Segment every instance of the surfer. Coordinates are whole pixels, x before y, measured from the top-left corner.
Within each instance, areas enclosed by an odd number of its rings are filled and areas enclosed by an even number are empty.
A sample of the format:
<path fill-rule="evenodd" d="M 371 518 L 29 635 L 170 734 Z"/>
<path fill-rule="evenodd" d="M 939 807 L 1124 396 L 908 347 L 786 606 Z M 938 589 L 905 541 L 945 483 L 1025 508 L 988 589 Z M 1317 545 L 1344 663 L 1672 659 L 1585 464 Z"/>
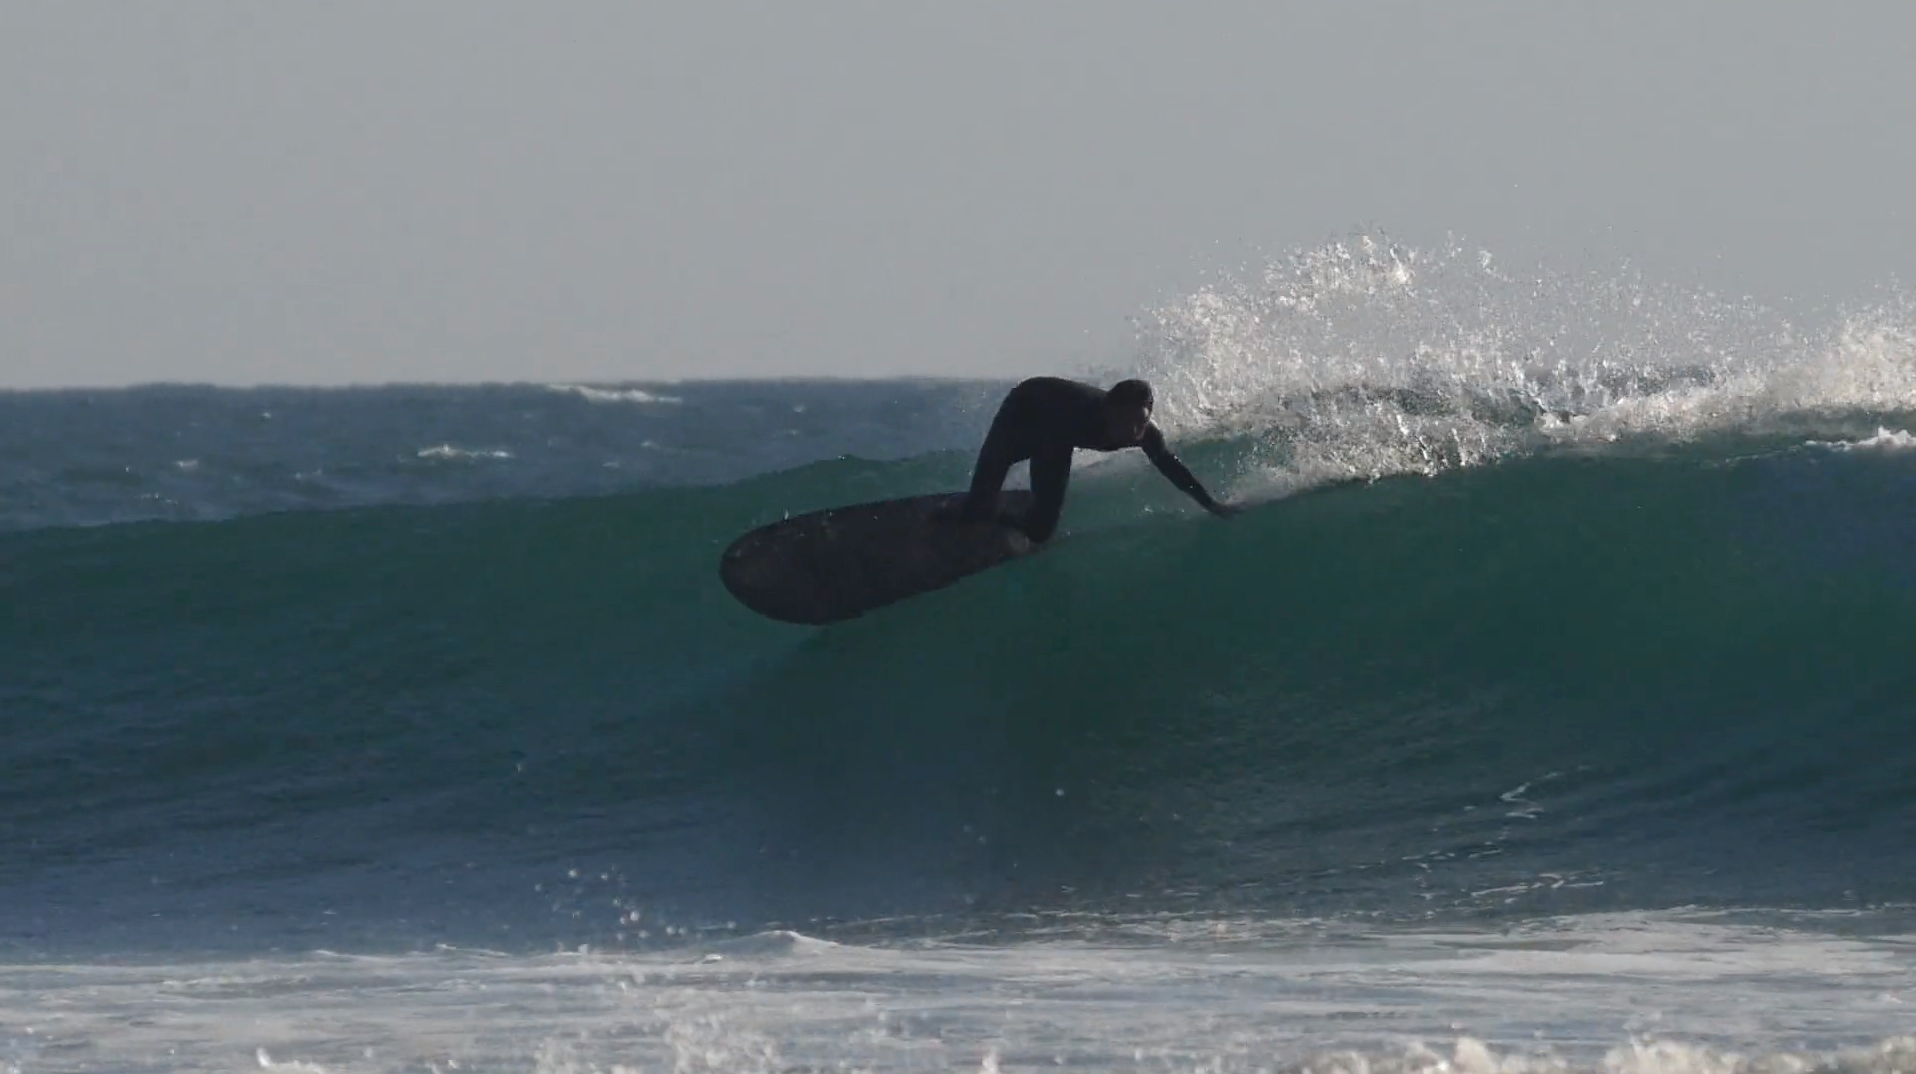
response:
<path fill-rule="evenodd" d="M 1060 516 L 1075 448 L 1105 452 L 1140 447 L 1160 472 L 1211 513 L 1225 518 L 1239 509 L 1214 499 L 1166 446 L 1161 432 L 1151 421 L 1153 391 L 1146 381 L 1135 379 L 1121 381 L 1108 390 L 1087 383 L 1041 375 L 1016 384 L 1001 403 L 980 450 L 969 491 L 959 506 L 942 508 L 933 517 L 978 521 L 998 518 L 998 495 L 1011 465 L 1029 459 L 1033 503 L 1022 518 L 1008 517 L 1001 520 L 1024 531 L 1033 541 L 1044 542 L 1052 535 Z"/>

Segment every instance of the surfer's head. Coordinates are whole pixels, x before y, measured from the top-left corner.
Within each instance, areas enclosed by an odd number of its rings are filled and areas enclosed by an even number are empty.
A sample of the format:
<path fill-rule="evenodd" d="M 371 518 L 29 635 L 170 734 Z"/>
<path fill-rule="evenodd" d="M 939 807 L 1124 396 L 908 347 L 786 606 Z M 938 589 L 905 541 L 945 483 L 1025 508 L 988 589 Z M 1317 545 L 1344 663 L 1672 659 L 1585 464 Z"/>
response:
<path fill-rule="evenodd" d="M 1153 393 L 1148 383 L 1139 379 L 1129 379 L 1117 383 L 1106 392 L 1105 405 L 1107 428 L 1113 439 L 1123 443 L 1136 443 L 1142 438 L 1150 420 L 1153 407 Z"/>

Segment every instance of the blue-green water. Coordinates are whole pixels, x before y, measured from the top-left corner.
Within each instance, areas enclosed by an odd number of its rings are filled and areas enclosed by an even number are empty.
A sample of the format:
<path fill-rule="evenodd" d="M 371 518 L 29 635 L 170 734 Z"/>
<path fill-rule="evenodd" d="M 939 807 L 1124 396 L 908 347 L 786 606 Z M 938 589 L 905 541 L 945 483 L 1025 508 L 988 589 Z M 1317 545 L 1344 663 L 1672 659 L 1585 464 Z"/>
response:
<path fill-rule="evenodd" d="M 1916 750 L 1909 743 L 1916 620 L 1916 451 L 1834 449 L 1735 438 L 1677 449 L 1546 454 L 1431 477 L 1403 476 L 1268 502 L 1225 524 L 1190 511 L 1141 468 L 1079 477 L 1067 535 L 1042 555 L 829 631 L 781 627 L 747 614 L 716 584 L 716 554 L 730 536 L 785 511 L 960 483 L 965 458 L 825 462 L 732 483 L 567 497 L 289 511 L 215 521 L 30 529 L 4 538 L 10 601 L 0 699 L 13 729 L 2 780 L 14 929 L 49 939 L 186 911 L 252 932 L 325 928 L 343 904 L 453 940 L 515 932 L 603 941 L 624 903 L 659 908 L 688 924 L 1070 908 L 1211 907 L 1296 912 L 1521 914 L 1703 902 L 1823 907 L 1907 898 L 1916 868 Z M 1185 452 L 1200 472 L 1229 472 L 1242 446 L 1224 440 Z M 552 916 L 543 894 L 581 889 L 597 910 Z"/>
<path fill-rule="evenodd" d="M 257 1067 L 292 1053 L 337 1069 L 423 1069 L 424 1056 L 511 1056 L 536 1069 L 597 1069 L 551 1042 L 688 1069 L 1049 1063 L 1046 1048 L 1100 1068 L 1298 1064 L 1324 1049 L 1435 1036 L 1444 1051 L 1541 1037 L 1585 1057 L 1641 1032 L 1764 1051 L 1863 1045 L 1888 1037 L 1913 987 L 1903 909 L 1916 897 L 1916 447 L 1916 374 L 1901 313 L 1882 312 L 1823 337 L 1708 318 L 1669 345 L 1669 320 L 1611 322 L 1612 351 L 1537 348 L 1576 332 L 1532 312 L 1492 347 L 1483 326 L 1430 326 L 1411 297 L 1335 294 L 1375 315 L 1334 349 L 1329 312 L 1283 323 L 1270 296 L 1216 295 L 1167 317 L 1136 370 L 1157 380 L 1173 445 L 1203 481 L 1255 506 L 1229 522 L 1207 518 L 1134 457 L 1083 463 L 1059 537 L 1044 553 L 826 631 L 774 625 L 732 603 L 715 576 L 719 551 L 737 533 L 791 511 L 960 486 L 1003 382 L 813 382 L 227 390 L 181 387 L 0 396 L 0 946 L 0 1069 L 191 1069 L 188 1023 L 124 1020 L 160 999 Z M 460 1037 L 461 995 L 492 989 L 505 1038 Z M 1599 982 L 1615 974 L 1656 996 L 1668 1020 L 1645 1024 Z M 1156 1009 L 1238 1026 L 1236 1038 L 1150 1020 Z M 829 1024 L 754 1007 L 761 986 L 791 999 Z M 879 995 L 876 1028 L 851 1013 L 855 995 Z M 1700 981 L 1720 1007 L 1684 1006 Z M 1033 1021 L 999 1020 L 1010 994 Z M 1291 328 L 1245 329 L 1247 310 Z"/>

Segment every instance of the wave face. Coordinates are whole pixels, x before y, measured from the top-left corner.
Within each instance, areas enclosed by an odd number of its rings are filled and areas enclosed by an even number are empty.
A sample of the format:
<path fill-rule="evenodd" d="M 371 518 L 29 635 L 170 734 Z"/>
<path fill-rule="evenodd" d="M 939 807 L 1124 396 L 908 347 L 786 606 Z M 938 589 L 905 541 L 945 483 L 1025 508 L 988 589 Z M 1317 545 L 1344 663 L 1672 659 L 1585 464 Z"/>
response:
<path fill-rule="evenodd" d="M 575 942 L 695 926 L 1053 911 L 1253 910 L 1260 913 L 1518 917 L 1697 904 L 1832 908 L 1910 899 L 1916 868 L 1916 660 L 1916 374 L 1903 305 L 1847 313 L 1819 334 L 1707 296 L 1660 297 L 1613 280 L 1515 280 L 1465 252 L 1432 257 L 1352 243 L 1189 298 L 1147 322 L 1134 368 L 1160 384 L 1162 420 L 1194 473 L 1257 507 L 1225 524 L 1201 516 L 1135 458 L 1084 461 L 1053 549 L 829 631 L 784 628 L 745 613 L 716 582 L 717 551 L 736 533 L 790 511 L 961 485 L 999 385 L 938 382 L 396 388 L 340 393 L 179 389 L 13 395 L 0 558 L 0 703 L 10 731 L 0 764 L 0 928 L 13 937 L 255 938 L 353 934 Z M 318 503 L 283 494 L 312 472 L 357 474 Z M 678 462 L 610 467 L 626 451 Z"/>

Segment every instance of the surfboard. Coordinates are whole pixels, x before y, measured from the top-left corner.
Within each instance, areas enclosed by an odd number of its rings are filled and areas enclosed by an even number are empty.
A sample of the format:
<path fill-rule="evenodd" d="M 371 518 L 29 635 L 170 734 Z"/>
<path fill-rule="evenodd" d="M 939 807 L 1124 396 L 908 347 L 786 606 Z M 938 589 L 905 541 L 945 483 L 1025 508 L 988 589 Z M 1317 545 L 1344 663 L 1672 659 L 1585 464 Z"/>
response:
<path fill-rule="evenodd" d="M 719 575 L 727 591 L 744 606 L 772 620 L 805 625 L 822 625 L 846 620 L 956 582 L 1041 548 L 1016 529 L 996 522 L 933 521 L 929 516 L 938 505 L 958 503 L 963 493 L 942 493 L 846 505 L 789 517 L 758 527 L 736 538 L 720 555 Z M 1024 511 L 1032 498 L 1028 489 L 1003 490 L 1000 510 Z"/>

